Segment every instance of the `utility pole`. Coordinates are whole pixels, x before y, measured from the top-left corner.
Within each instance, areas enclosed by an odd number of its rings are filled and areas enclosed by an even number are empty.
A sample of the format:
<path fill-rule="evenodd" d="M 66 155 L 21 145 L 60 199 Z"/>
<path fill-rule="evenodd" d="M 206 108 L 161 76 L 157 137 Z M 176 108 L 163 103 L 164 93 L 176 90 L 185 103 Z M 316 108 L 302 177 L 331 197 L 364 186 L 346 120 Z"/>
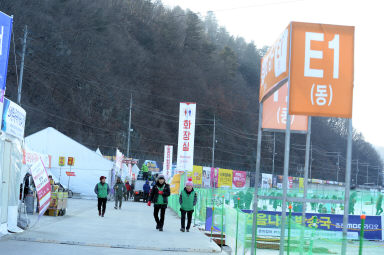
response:
<path fill-rule="evenodd" d="M 18 101 L 17 101 L 20 106 L 21 100 L 22 85 L 23 77 L 24 61 L 26 49 L 27 41 L 28 32 L 27 25 L 25 25 L 24 32 L 23 44 L 22 53 L 21 63 L 20 72 L 20 77 L 18 87 Z"/>
<path fill-rule="evenodd" d="M 275 143 L 276 145 L 275 136 L 275 131 L 273 134 L 274 141 L 273 148 L 273 155 L 272 170 L 272 175 L 274 175 L 275 169 Z"/>
<path fill-rule="evenodd" d="M 215 134 L 216 123 L 215 118 L 215 114 L 214 117 L 214 125 L 213 134 L 212 149 L 212 168 L 214 168 L 215 156 L 215 145 L 216 141 Z"/>
<path fill-rule="evenodd" d="M 127 153 L 126 157 L 129 158 L 130 150 L 130 146 L 131 130 L 132 132 L 131 128 L 131 124 L 132 110 L 132 105 L 133 101 L 132 98 L 132 94 L 131 92 L 130 102 L 129 119 L 128 135 L 127 148 Z"/>

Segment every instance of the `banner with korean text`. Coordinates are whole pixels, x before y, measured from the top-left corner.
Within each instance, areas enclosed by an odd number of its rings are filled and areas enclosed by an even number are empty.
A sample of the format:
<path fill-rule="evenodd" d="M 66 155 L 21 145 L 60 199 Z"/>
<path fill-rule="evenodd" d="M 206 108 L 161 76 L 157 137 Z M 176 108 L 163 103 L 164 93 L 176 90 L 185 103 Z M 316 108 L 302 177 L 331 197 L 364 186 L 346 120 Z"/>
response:
<path fill-rule="evenodd" d="M 173 146 L 169 145 L 165 145 L 164 148 L 164 157 L 163 170 L 163 174 L 166 180 L 168 181 L 170 178 L 172 174 L 172 162 L 173 150 Z"/>
<path fill-rule="evenodd" d="M 239 171 L 233 170 L 233 187 L 237 188 L 241 188 L 245 187 L 246 183 L 246 180 L 247 172 L 243 171 Z"/>
<path fill-rule="evenodd" d="M 193 168 L 193 181 L 194 185 L 201 186 L 202 186 L 202 182 L 203 168 L 202 166 L 198 166 L 194 165 Z"/>
<path fill-rule="evenodd" d="M 193 161 L 194 147 L 195 125 L 196 107 L 196 103 L 180 103 L 179 124 L 178 146 L 177 161 L 177 167 L 178 171 L 193 172 Z"/>
<path fill-rule="evenodd" d="M 233 171 L 228 169 L 224 169 L 220 168 L 219 170 L 218 181 L 218 186 L 219 188 L 223 187 L 232 188 L 233 175 Z"/>
<path fill-rule="evenodd" d="M 39 202 L 39 216 L 43 215 L 48 208 L 50 203 L 51 197 L 51 188 L 47 172 L 44 165 L 42 160 L 40 159 L 33 164 L 30 170 L 31 172 L 32 177 L 34 181 L 37 193 L 37 195 Z"/>

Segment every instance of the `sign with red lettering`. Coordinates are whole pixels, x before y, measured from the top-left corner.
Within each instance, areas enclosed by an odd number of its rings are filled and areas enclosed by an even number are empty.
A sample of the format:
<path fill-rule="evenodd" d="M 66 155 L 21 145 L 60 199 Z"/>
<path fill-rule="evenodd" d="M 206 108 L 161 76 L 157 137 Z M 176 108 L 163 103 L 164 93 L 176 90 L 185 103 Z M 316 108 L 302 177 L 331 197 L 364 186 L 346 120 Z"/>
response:
<path fill-rule="evenodd" d="M 70 166 L 74 166 L 75 161 L 74 157 L 68 157 L 68 160 L 67 165 Z"/>
<path fill-rule="evenodd" d="M 195 125 L 196 107 L 196 103 L 180 103 L 179 124 L 178 148 L 177 161 L 177 171 L 184 171 L 193 172 L 193 159 L 194 145 Z"/>
<path fill-rule="evenodd" d="M 69 176 L 76 176 L 75 173 L 76 172 L 72 172 L 66 171 L 66 175 Z"/>

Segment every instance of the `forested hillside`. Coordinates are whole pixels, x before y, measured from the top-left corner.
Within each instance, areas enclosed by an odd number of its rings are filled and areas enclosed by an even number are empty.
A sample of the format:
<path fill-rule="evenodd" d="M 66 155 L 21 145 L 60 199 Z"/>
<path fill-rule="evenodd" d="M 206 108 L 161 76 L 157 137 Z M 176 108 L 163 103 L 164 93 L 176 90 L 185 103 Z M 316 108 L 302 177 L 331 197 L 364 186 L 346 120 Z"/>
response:
<path fill-rule="evenodd" d="M 201 17 L 190 11 L 179 8 L 167 9 L 159 2 L 140 0 L 33 0 L 1 0 L 0 10 L 14 17 L 14 38 L 17 65 L 20 65 L 21 44 L 24 26 L 28 26 L 28 35 L 23 84 L 22 105 L 27 111 L 26 136 L 50 125 L 94 150 L 99 147 L 104 154 L 113 155 L 116 147 L 126 152 L 130 96 L 133 95 L 132 136 L 131 151 L 133 157 L 162 161 L 164 144 L 177 145 L 178 117 L 179 102 L 186 101 L 196 102 L 198 108 L 195 147 L 195 164 L 211 165 L 211 153 L 214 115 L 216 118 L 216 137 L 215 166 L 227 168 L 254 171 L 255 163 L 258 116 L 258 97 L 260 70 L 260 59 L 267 49 L 233 36 L 217 23 L 213 12 Z M 338 119 L 313 118 L 311 172 L 313 178 L 337 179 L 338 162 L 340 167 L 339 179 L 344 180 L 346 142 L 345 121 Z M 272 147 L 276 144 L 275 173 L 282 173 L 284 134 L 265 133 L 262 148 L 262 172 L 272 172 Z M 375 166 L 382 166 L 379 156 L 371 145 L 364 141 L 362 134 L 354 133 L 353 159 Z M 292 139 L 290 174 L 294 176 L 303 175 L 305 135 L 295 134 Z M 7 96 L 12 100 L 17 100 L 17 80 L 14 55 L 12 46 L 9 62 L 7 86 Z M 377 183 L 377 168 L 370 169 L 370 182 Z M 365 183 L 367 173 L 360 170 L 357 179 Z M 356 176 L 357 165 L 353 165 L 353 180 Z"/>

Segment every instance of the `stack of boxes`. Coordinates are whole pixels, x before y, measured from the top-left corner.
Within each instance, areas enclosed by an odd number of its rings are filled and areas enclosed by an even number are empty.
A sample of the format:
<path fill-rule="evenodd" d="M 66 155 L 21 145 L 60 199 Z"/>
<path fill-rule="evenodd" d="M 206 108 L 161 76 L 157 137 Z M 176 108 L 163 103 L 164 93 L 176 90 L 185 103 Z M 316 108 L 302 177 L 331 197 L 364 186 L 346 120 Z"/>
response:
<path fill-rule="evenodd" d="M 48 209 L 46 213 L 46 215 L 53 216 L 61 216 L 65 215 L 67 206 L 68 194 L 68 192 L 52 192 L 51 195 L 51 201 Z"/>

